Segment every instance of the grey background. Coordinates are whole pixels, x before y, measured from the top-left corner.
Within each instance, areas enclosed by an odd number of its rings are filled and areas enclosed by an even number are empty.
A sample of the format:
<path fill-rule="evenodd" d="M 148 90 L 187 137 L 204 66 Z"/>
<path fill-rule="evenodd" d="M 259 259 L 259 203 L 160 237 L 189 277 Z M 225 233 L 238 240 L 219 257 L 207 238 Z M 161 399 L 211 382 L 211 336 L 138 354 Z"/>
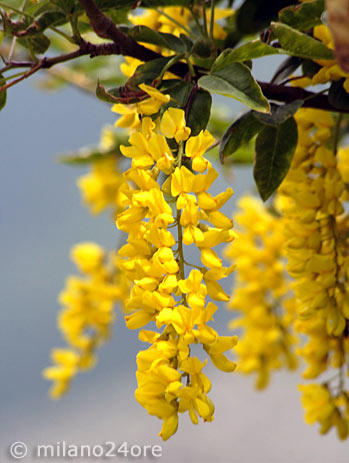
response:
<path fill-rule="evenodd" d="M 99 141 L 100 126 L 106 123 L 113 123 L 115 118 L 108 106 L 73 89 L 54 94 L 43 94 L 34 89 L 31 82 L 25 82 L 9 91 L 7 108 L 0 114 L 1 167 L 0 171 L 1 273 L 1 301 L 0 342 L 1 376 L 0 463 L 9 462 L 8 448 L 13 441 L 23 441 L 30 447 L 30 453 L 22 462 L 39 461 L 30 455 L 36 444 L 54 444 L 64 440 L 70 444 L 101 444 L 109 440 L 119 444 L 126 441 L 130 444 L 159 444 L 163 446 L 163 462 L 303 463 L 348 462 L 348 444 L 339 442 L 333 432 L 323 438 L 315 428 L 304 424 L 297 386 L 300 375 L 279 373 L 275 376 L 269 389 L 261 393 L 254 392 L 251 378 L 219 372 L 208 366 L 207 373 L 213 384 L 211 397 L 216 406 L 215 422 L 193 426 L 186 415 L 181 417 L 178 433 L 164 444 L 157 436 L 162 423 L 145 412 L 134 399 L 137 349 L 146 347 L 137 340 L 137 333 L 128 331 L 121 316 L 117 320 L 112 341 L 100 350 L 99 361 L 95 369 L 77 378 L 69 395 L 56 402 L 50 401 L 47 394 L 49 384 L 41 378 L 41 370 L 50 364 L 49 353 L 52 347 L 64 345 L 56 328 L 56 316 L 59 309 L 56 299 L 66 276 L 75 270 L 69 259 L 69 248 L 78 241 L 92 240 L 110 248 L 117 242 L 117 233 L 107 214 L 97 218 L 91 217 L 86 209 L 82 208 L 75 180 L 82 170 L 55 164 L 56 154 Z M 248 169 L 234 171 L 228 180 L 236 192 L 235 199 L 252 186 L 252 172 Z M 216 317 L 215 327 L 223 334 L 228 334 L 227 325 L 231 315 L 222 307 Z M 257 70 L 260 78 L 267 79 L 275 68 L 275 59 L 261 61 Z M 225 100 L 230 110 L 236 113 L 241 109 L 240 105 Z"/>

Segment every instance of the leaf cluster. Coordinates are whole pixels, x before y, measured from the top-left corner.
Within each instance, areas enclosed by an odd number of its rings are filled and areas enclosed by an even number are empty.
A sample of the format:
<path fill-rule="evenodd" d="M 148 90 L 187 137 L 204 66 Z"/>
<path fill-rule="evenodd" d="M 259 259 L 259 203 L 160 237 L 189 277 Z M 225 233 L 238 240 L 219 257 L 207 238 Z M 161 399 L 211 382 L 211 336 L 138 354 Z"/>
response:
<path fill-rule="evenodd" d="M 297 109 L 305 105 L 347 112 L 349 108 L 349 98 L 340 81 L 334 82 L 320 95 L 287 86 L 287 80 L 297 68 L 309 78 L 319 70 L 319 62 L 334 60 L 333 51 L 313 36 L 313 28 L 322 23 L 325 5 L 323 0 L 299 3 L 295 0 L 245 0 L 237 10 L 233 10 L 221 22 L 226 38 L 215 38 L 203 17 L 204 5 L 200 0 L 141 0 L 96 0 L 92 2 L 75 0 L 43 0 L 37 3 L 25 2 L 24 6 L 15 1 L 7 3 L 0 1 L 2 41 L 0 48 L 5 65 L 0 71 L 0 110 L 6 105 L 6 88 L 39 70 L 48 68 L 60 62 L 67 62 L 67 67 L 76 78 L 70 81 L 78 86 L 85 75 L 96 85 L 97 98 L 110 103 L 132 104 L 142 100 L 146 95 L 137 87 L 141 83 L 152 85 L 172 96 L 170 105 L 185 109 L 188 124 L 194 135 L 206 128 L 210 120 L 213 93 L 237 100 L 248 108 L 248 112 L 233 121 L 220 120 L 221 141 L 219 151 L 222 162 L 230 155 L 233 162 L 250 162 L 254 158 L 254 177 L 262 199 L 267 200 L 280 184 L 288 171 L 297 142 L 297 128 L 293 117 Z M 128 22 L 128 11 L 137 8 L 160 8 L 179 5 L 191 11 L 193 18 L 188 27 L 183 27 L 181 35 L 163 32 L 144 25 L 134 26 Z M 284 55 L 284 62 L 276 72 L 271 83 L 258 83 L 253 72 L 253 61 L 270 55 Z M 123 85 L 117 62 L 111 60 L 114 54 L 136 57 L 144 62 Z M 103 19 L 109 20 L 122 40 L 120 44 L 106 31 L 101 31 L 85 6 L 90 3 L 95 6 Z M 4 51 L 8 51 L 15 41 L 23 47 L 18 55 L 23 61 L 4 58 Z M 231 7 L 233 2 L 213 1 L 204 3 L 213 11 L 218 6 Z M 14 79 L 13 70 L 24 69 L 19 78 Z M 100 37 L 111 39 L 114 43 L 100 43 Z M 75 60 L 84 54 L 96 59 Z M 54 52 L 66 53 L 52 59 Z M 170 71 L 171 78 L 163 78 Z"/>

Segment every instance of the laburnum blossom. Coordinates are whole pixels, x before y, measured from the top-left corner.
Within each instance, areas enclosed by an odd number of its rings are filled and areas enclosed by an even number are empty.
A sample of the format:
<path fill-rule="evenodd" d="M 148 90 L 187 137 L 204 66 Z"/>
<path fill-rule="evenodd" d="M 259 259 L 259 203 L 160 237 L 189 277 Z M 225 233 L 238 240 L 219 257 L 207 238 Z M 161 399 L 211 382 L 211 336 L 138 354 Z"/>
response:
<path fill-rule="evenodd" d="M 293 279 L 291 286 L 295 293 L 296 308 L 298 317 L 294 328 L 308 339 L 296 352 L 306 360 L 307 367 L 303 374 L 304 379 L 315 379 L 327 371 L 332 375 L 337 372 L 331 384 L 321 384 L 307 385 L 302 389 L 304 393 L 303 402 L 306 408 L 316 410 L 322 399 L 324 407 L 332 407 L 328 415 L 324 412 L 314 419 L 306 418 L 308 422 L 319 421 L 324 432 L 336 424 L 339 433 L 343 438 L 347 435 L 348 415 L 343 414 L 339 417 L 335 404 L 349 393 L 345 390 L 344 371 L 349 352 L 348 328 L 349 324 L 349 302 L 348 268 L 349 264 L 347 227 L 348 219 L 345 202 L 348 198 L 346 170 L 342 163 L 345 150 L 338 159 L 336 145 L 331 144 L 332 132 L 335 128 L 335 121 L 331 115 L 325 112 L 309 109 L 300 109 L 296 115 L 299 137 L 297 146 L 290 170 L 281 186 L 278 207 L 283 214 L 285 226 L 284 231 L 286 240 L 285 247 L 288 272 Z"/>
<path fill-rule="evenodd" d="M 116 134 L 110 127 L 106 126 L 102 131 L 100 145 L 99 144 L 100 155 L 94 163 L 93 161 L 88 173 L 78 178 L 77 182 L 82 198 L 83 202 L 93 214 L 99 214 L 108 208 L 112 208 L 114 215 L 121 210 L 119 199 L 119 192 L 124 180 L 120 171 L 119 164 L 120 156 L 116 154 Z"/>
<path fill-rule="evenodd" d="M 107 253 L 97 244 L 88 242 L 77 245 L 72 249 L 72 258 L 83 276 L 72 276 L 67 279 L 66 286 L 60 295 L 59 300 L 63 307 L 58 319 L 58 324 L 62 334 L 69 347 L 65 348 L 53 349 L 52 358 L 54 365 L 45 369 L 43 374 L 46 379 L 53 381 L 53 385 L 50 393 L 53 398 L 58 398 L 67 392 L 75 375 L 79 372 L 93 367 L 96 361 L 95 350 L 109 338 L 115 315 L 114 311 L 116 303 L 122 304 L 128 292 L 128 283 L 119 270 L 118 265 L 119 258 L 115 252 Z"/>
<path fill-rule="evenodd" d="M 326 434 L 332 427 L 336 428 L 338 437 L 343 440 L 348 437 L 349 409 L 349 398 L 347 394 L 341 393 L 337 396 L 333 396 L 328 385 L 320 385 L 315 383 L 315 384 L 300 385 L 299 388 L 302 394 L 301 400 L 305 411 L 305 419 L 306 423 L 311 425 L 317 422 L 320 426 L 320 434 Z"/>
<path fill-rule="evenodd" d="M 240 315 L 230 323 L 231 329 L 240 329 L 239 342 L 235 350 L 238 357 L 238 366 L 237 371 L 246 374 L 256 374 L 256 387 L 261 389 L 267 386 L 272 372 L 281 368 L 295 369 L 297 362 L 294 350 L 297 339 L 292 331 L 292 324 L 295 318 L 295 301 L 288 296 L 289 288 L 284 266 L 284 253 L 283 248 L 284 238 L 282 221 L 268 211 L 261 201 L 251 196 L 245 196 L 239 200 L 239 212 L 235 213 L 234 220 L 239 234 L 237 239 L 225 249 L 226 256 L 236 264 L 236 280 L 229 305 L 229 309 Z"/>
<path fill-rule="evenodd" d="M 116 225 L 128 235 L 127 243 L 120 249 L 121 268 L 132 283 L 130 295 L 124 303 L 127 311 L 126 324 L 130 329 L 141 329 L 139 336 L 141 340 L 150 344 L 149 348 L 140 352 L 137 357 L 137 378 L 138 386 L 135 395 L 140 404 L 151 414 L 164 421 L 160 434 L 164 441 L 177 431 L 178 423 L 178 414 L 187 412 L 195 425 L 201 417 L 204 421 L 212 421 L 214 414 L 214 406 L 208 396 L 212 384 L 202 371 L 206 363 L 191 354 L 191 344 L 200 344 L 215 366 L 223 371 L 234 372 L 235 364 L 224 354 L 233 348 L 237 341 L 236 336 L 221 336 L 209 325 L 218 306 L 206 300 L 208 296 L 217 301 L 227 300 L 228 296 L 216 280 L 228 276 L 234 268 L 223 268 L 223 261 L 212 248 L 224 242 L 231 242 L 235 237 L 231 221 L 218 210 L 232 195 L 231 189 L 213 198 L 208 191 L 218 174 L 203 157 L 204 153 L 212 143 L 213 138 L 206 130 L 191 138 L 182 109 L 170 108 L 163 113 L 159 125 L 154 124 L 150 118 L 143 117 L 139 130 L 131 134 L 128 146 L 121 147 L 122 154 L 131 159 L 131 167 L 124 175 L 126 182 L 122 194 L 125 210 L 117 216 Z M 201 253 L 202 267 L 192 264 L 185 259 L 185 247 L 194 244 Z M 188 163 L 191 159 L 202 159 L 199 170 L 200 174 L 196 175 Z M 154 322 L 158 332 L 144 329 L 149 322 Z M 184 156 L 187 161 L 183 166 Z"/>

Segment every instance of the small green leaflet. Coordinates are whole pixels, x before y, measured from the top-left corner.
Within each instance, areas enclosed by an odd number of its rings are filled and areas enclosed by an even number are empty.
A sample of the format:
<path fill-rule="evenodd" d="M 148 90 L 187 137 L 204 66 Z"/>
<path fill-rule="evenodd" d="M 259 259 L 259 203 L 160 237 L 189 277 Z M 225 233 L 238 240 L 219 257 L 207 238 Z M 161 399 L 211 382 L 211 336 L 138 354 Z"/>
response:
<path fill-rule="evenodd" d="M 275 48 L 263 42 L 259 39 L 246 43 L 237 48 L 233 49 L 227 49 L 222 52 L 217 59 L 214 65 L 215 69 L 218 69 L 227 65 L 234 62 L 242 62 L 270 55 L 279 54 L 286 54 L 287 52 L 281 49 Z"/>
<path fill-rule="evenodd" d="M 179 38 L 171 34 L 159 32 L 148 27 L 139 25 L 131 28 L 125 27 L 119 27 L 124 32 L 130 37 L 139 42 L 149 43 L 155 45 L 175 51 L 178 53 L 185 53 L 187 49 L 186 43 Z"/>
<path fill-rule="evenodd" d="M 291 55 L 314 60 L 317 59 L 326 60 L 330 60 L 334 59 L 333 52 L 329 49 L 321 42 L 306 34 L 294 29 L 291 27 L 281 23 L 272 22 L 270 27 L 271 27 L 273 37 L 277 39 L 284 50 Z"/>
<path fill-rule="evenodd" d="M 282 182 L 286 175 L 290 167 L 293 156 L 297 145 L 298 137 L 297 125 L 293 117 L 290 117 L 282 124 L 278 126 L 265 126 L 257 136 L 255 148 L 256 152 L 254 168 L 254 178 L 260 194 L 263 200 L 265 201 L 272 195 Z"/>
<path fill-rule="evenodd" d="M 230 126 L 225 132 L 221 140 L 219 153 L 221 162 L 224 163 L 224 158 L 233 154 L 242 146 L 248 143 L 264 126 L 260 121 L 255 118 L 251 110 L 243 115 L 233 122 Z"/>
<path fill-rule="evenodd" d="M 210 92 L 233 98 L 241 102 L 252 109 L 265 113 L 270 113 L 270 106 L 268 101 L 263 94 L 260 87 L 253 77 L 248 67 L 241 63 L 231 63 L 224 67 L 215 68 L 215 62 L 209 75 L 201 77 L 198 82 L 199 86 Z"/>
<path fill-rule="evenodd" d="M 284 9 L 279 12 L 279 22 L 286 24 L 293 28 L 301 31 L 305 31 L 310 29 L 318 25 L 322 24 L 321 17 L 324 11 L 325 5 L 324 0 L 316 0 L 296 5 L 292 5 Z"/>

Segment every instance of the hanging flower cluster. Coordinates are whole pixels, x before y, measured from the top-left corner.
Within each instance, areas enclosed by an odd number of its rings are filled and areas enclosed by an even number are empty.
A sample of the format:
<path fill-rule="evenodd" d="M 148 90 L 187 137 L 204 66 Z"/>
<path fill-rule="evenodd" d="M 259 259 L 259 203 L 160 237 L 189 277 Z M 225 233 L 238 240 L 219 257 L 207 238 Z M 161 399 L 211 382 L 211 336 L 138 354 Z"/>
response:
<path fill-rule="evenodd" d="M 292 331 L 292 324 L 295 318 L 295 308 L 294 299 L 290 299 L 288 295 L 289 290 L 288 281 L 285 273 L 283 244 L 284 240 L 282 222 L 279 217 L 268 212 L 260 200 L 247 195 L 238 201 L 239 211 L 234 216 L 234 221 L 239 232 L 238 238 L 226 248 L 226 256 L 237 264 L 236 277 L 229 307 L 233 312 L 239 312 L 239 317 L 231 322 L 230 327 L 235 330 L 240 328 L 239 342 L 234 351 L 238 356 L 237 371 L 246 374 L 256 374 L 256 388 L 261 389 L 268 385 L 271 372 L 282 367 L 293 369 L 297 366 L 297 360 L 293 351 L 296 339 Z"/>
<path fill-rule="evenodd" d="M 58 318 L 58 326 L 69 347 L 62 349 L 53 349 L 51 355 L 54 366 L 47 368 L 44 372 L 44 377 L 54 382 L 50 393 L 53 398 L 58 398 L 67 392 L 75 375 L 80 371 L 93 368 L 95 361 L 95 352 L 97 348 L 110 338 L 111 328 L 115 318 L 115 307 L 117 303 L 122 309 L 123 303 L 129 292 L 129 284 L 119 268 L 119 258 L 115 251 L 107 252 L 95 243 L 81 243 L 74 246 L 71 252 L 71 256 L 82 276 L 72 276 L 67 279 L 65 288 L 60 295 L 59 301 L 63 308 Z M 120 157 L 117 153 L 117 138 L 113 129 L 107 126 L 102 130 L 100 143 L 95 155 L 97 159 L 93 162 L 90 172 L 78 179 L 78 185 L 84 202 L 93 214 L 97 214 L 109 207 L 113 209 L 113 217 L 122 210 L 119 198 L 119 192 L 124 180 L 119 168 Z"/>
<path fill-rule="evenodd" d="M 127 182 L 122 190 L 124 210 L 117 218 L 117 227 L 128 234 L 127 244 L 120 249 L 119 254 L 122 258 L 121 267 L 133 284 L 125 307 L 130 314 L 126 316 L 126 323 L 129 329 L 143 328 L 150 322 L 154 322 L 160 331 L 141 330 L 139 339 L 152 345 L 137 355 L 137 382 L 136 398 L 149 413 L 163 420 L 160 436 L 166 441 L 178 428 L 178 413 L 188 412 L 193 423 L 197 424 L 200 416 L 204 421 L 212 421 L 215 408 L 207 395 L 212 385 L 202 371 L 205 364 L 191 354 L 191 345 L 200 343 L 218 369 L 229 372 L 235 370 L 235 365 L 223 353 L 236 345 L 236 337 L 221 337 L 209 324 L 217 308 L 214 303 L 205 301 L 207 296 L 219 301 L 228 301 L 228 296 L 217 281 L 231 273 L 232 269 L 223 267 L 222 260 L 212 248 L 223 242 L 233 241 L 235 234 L 232 230 L 232 221 L 219 211 L 232 194 L 231 188 L 214 197 L 208 191 L 218 174 L 203 156 L 214 140 L 207 130 L 203 130 L 196 136 L 190 137 L 191 130 L 187 127 L 183 110 L 176 108 L 168 108 L 159 120 L 154 121 L 149 117 L 143 117 L 140 130 L 132 133 L 129 139 L 130 145 L 120 147 L 123 155 L 132 159 L 132 166 L 124 175 Z M 202 267 L 186 262 L 184 248 L 193 244 L 200 251 Z"/>
<path fill-rule="evenodd" d="M 311 397 L 329 397 L 328 401 L 335 412 L 331 419 L 327 419 L 325 414 L 311 414 L 318 417 L 313 421 L 320 421 L 322 428 L 327 430 L 332 426 L 337 425 L 340 437 L 346 437 L 343 421 L 349 422 L 347 412 L 340 413 L 337 403 L 346 403 L 348 393 L 345 389 L 344 375 L 349 353 L 349 273 L 348 235 L 347 231 L 348 219 L 343 206 L 343 199 L 347 198 L 347 186 L 342 178 L 336 156 L 336 135 L 331 139 L 335 122 L 329 113 L 308 109 L 300 109 L 296 116 L 299 134 L 299 141 L 290 170 L 280 189 L 282 196 L 280 200 L 281 209 L 285 218 L 286 252 L 288 260 L 287 270 L 294 279 L 292 286 L 295 293 L 298 318 L 295 327 L 301 333 L 307 335 L 308 341 L 299 351 L 309 366 L 302 376 L 308 379 L 316 378 L 330 367 L 338 371 L 336 388 L 315 385 L 303 388 L 306 408 L 317 407 L 309 404 Z M 315 403 L 322 405 L 321 399 Z"/>
<path fill-rule="evenodd" d="M 121 211 L 119 202 L 118 192 L 124 180 L 119 169 L 120 156 L 117 154 L 116 149 L 117 138 L 115 133 L 110 127 L 106 126 L 102 131 L 100 145 L 98 151 L 99 157 L 92 164 L 90 171 L 85 175 L 80 177 L 77 182 L 82 198 L 84 204 L 87 205 L 92 214 L 99 214 L 109 207 L 113 209 L 114 216 Z"/>
<path fill-rule="evenodd" d="M 56 399 L 67 392 L 73 378 L 79 371 L 88 369 L 93 367 L 95 363 L 95 350 L 109 338 L 111 331 L 111 326 L 115 318 L 114 309 L 116 303 L 122 304 L 128 293 L 129 287 L 128 283 L 118 269 L 118 257 L 115 252 L 107 253 L 99 246 L 93 243 L 82 243 L 75 246 L 72 250 L 72 258 L 84 277 L 71 276 L 67 279 L 66 286 L 60 296 L 59 301 L 64 308 L 59 315 L 58 324 L 61 332 L 69 347 L 64 349 L 53 349 L 52 354 L 52 359 L 55 365 L 46 369 L 43 374 L 45 378 L 53 381 L 51 396 Z"/>
<path fill-rule="evenodd" d="M 305 419 L 306 423 L 311 425 L 315 423 L 320 423 L 320 433 L 325 434 L 333 427 L 335 427 L 339 438 L 343 440 L 348 437 L 349 407 L 349 393 L 344 393 L 340 395 L 333 395 L 328 384 L 309 384 L 305 385 L 300 385 L 299 388 L 302 394 L 302 404 L 305 410 Z"/>

